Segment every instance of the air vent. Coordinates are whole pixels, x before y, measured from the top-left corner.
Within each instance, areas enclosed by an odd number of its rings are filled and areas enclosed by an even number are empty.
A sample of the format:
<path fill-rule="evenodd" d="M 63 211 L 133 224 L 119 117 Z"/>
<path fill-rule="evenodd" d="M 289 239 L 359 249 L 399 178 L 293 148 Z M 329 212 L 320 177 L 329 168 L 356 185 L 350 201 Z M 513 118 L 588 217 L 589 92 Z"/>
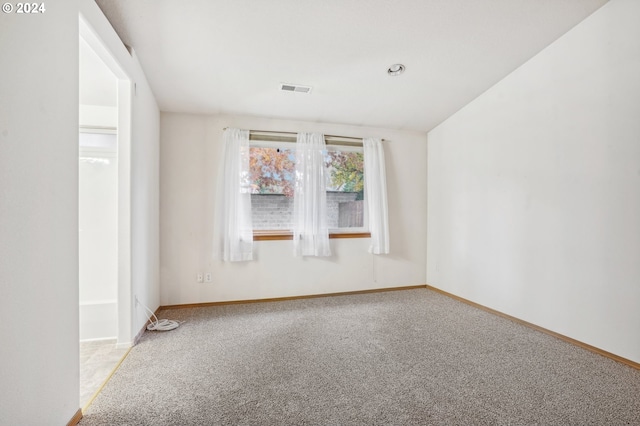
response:
<path fill-rule="evenodd" d="M 293 84 L 288 84 L 282 83 L 280 86 L 280 90 L 283 91 L 302 93 L 307 93 L 307 94 L 311 92 L 312 87 Z"/>

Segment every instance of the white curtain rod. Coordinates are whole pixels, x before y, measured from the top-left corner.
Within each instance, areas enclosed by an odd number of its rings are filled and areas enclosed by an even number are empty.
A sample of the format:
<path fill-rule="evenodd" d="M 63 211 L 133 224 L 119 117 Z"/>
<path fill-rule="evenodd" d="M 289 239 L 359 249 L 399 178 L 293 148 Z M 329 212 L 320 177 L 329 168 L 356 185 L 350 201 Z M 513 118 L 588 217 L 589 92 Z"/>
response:
<path fill-rule="evenodd" d="M 291 142 L 295 143 L 297 134 L 296 132 L 271 131 L 259 130 L 249 130 L 250 134 L 250 140 L 258 140 L 272 142 Z M 352 137 L 331 135 L 324 135 L 326 144 L 329 145 L 356 146 L 362 146 L 363 142 L 363 138 Z M 227 130 L 226 126 L 223 130 Z"/>

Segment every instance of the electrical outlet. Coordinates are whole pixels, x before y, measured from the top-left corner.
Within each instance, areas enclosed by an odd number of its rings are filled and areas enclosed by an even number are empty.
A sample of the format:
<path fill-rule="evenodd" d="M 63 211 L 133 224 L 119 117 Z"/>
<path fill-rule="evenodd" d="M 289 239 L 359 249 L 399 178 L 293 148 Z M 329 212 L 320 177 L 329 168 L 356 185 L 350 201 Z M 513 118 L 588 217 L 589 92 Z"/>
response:
<path fill-rule="evenodd" d="M 198 273 L 197 276 L 197 281 L 198 283 L 202 283 L 203 281 L 203 275 L 202 273 Z"/>
<path fill-rule="evenodd" d="M 212 282 L 212 275 L 209 271 L 209 273 L 206 273 L 205 277 L 205 281 L 208 282 Z"/>

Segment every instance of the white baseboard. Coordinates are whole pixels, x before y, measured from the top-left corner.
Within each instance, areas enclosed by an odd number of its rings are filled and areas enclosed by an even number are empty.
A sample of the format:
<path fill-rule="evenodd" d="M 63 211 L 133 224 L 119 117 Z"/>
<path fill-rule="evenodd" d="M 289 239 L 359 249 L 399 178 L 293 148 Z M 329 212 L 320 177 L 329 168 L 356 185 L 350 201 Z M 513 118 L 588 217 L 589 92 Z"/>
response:
<path fill-rule="evenodd" d="M 133 342 L 118 342 L 120 343 L 116 343 L 116 348 L 119 349 L 127 349 L 132 347 L 133 346 Z"/>
<path fill-rule="evenodd" d="M 90 342 L 95 342 L 113 340 L 117 340 L 117 336 L 110 336 L 108 337 L 95 338 L 87 339 L 81 339 L 80 341 L 81 343 Z"/>

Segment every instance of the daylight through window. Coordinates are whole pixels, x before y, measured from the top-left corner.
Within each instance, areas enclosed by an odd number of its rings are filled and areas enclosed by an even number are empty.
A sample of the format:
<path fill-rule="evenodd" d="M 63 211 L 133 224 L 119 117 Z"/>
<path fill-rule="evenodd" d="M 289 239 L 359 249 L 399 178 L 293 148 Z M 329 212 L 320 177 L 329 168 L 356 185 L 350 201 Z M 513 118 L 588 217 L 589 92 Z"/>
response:
<path fill-rule="evenodd" d="M 284 143 L 252 143 L 250 150 L 250 167 L 252 190 L 251 196 L 253 229 L 258 230 L 290 231 L 292 227 L 295 161 L 295 145 Z M 364 209 L 364 161 L 362 147 L 328 146 L 325 155 L 325 166 L 327 170 L 327 204 L 328 224 L 331 233 L 366 232 Z"/>

